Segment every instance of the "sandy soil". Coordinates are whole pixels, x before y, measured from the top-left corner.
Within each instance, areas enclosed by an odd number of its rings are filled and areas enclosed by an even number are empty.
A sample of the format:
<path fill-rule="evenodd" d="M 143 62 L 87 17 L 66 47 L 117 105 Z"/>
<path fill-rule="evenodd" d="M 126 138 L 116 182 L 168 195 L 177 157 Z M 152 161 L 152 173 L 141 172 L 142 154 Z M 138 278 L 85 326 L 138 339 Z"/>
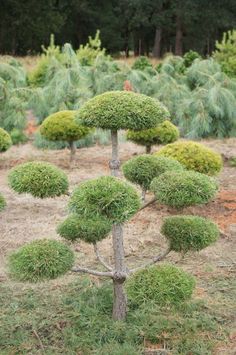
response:
<path fill-rule="evenodd" d="M 0 281 L 7 281 L 6 262 L 8 254 L 26 242 L 45 237 L 58 238 L 55 230 L 57 225 L 66 217 L 67 211 L 68 196 L 45 200 L 35 199 L 28 195 L 18 195 L 9 189 L 7 183 L 7 176 L 10 168 L 20 163 L 35 160 L 44 160 L 55 164 L 65 170 L 69 178 L 71 191 L 78 184 L 85 180 L 97 177 L 109 173 L 107 162 L 110 156 L 110 146 L 103 147 L 97 146 L 78 150 L 74 167 L 70 169 L 68 165 L 69 150 L 55 151 L 39 151 L 30 144 L 17 147 L 15 146 L 0 156 L 0 189 L 7 201 L 7 208 L 0 215 Z M 215 200 L 204 206 L 185 209 L 183 213 L 197 214 L 209 217 L 216 221 L 225 233 L 215 245 L 204 250 L 198 254 L 188 255 L 182 260 L 179 255 L 174 254 L 169 257 L 171 261 L 179 264 L 197 274 L 204 273 L 209 266 L 219 273 L 225 266 L 235 266 L 236 214 L 236 168 L 228 167 L 227 160 L 230 156 L 236 156 L 236 140 L 232 140 L 206 142 L 207 145 L 222 153 L 226 160 L 224 169 L 219 177 L 221 188 L 220 192 Z M 171 214 L 177 213 L 165 207 L 153 205 L 138 213 L 125 227 L 125 245 L 127 261 L 130 265 L 142 263 L 165 248 L 165 242 L 158 234 L 162 217 Z M 91 247 L 83 243 L 78 243 L 75 247 L 79 263 L 90 266 L 96 263 Z M 122 162 L 135 155 L 143 152 L 143 148 L 130 143 L 122 143 L 120 147 L 120 154 Z M 100 250 L 111 262 L 111 240 L 109 238 L 100 243 Z"/>

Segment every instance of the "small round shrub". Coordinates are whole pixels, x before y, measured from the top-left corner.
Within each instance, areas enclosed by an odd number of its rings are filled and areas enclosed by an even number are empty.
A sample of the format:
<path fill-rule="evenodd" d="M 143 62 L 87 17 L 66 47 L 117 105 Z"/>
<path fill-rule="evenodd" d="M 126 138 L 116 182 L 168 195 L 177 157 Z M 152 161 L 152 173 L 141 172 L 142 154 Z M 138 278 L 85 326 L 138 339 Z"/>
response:
<path fill-rule="evenodd" d="M 183 57 L 184 59 L 183 65 L 187 68 L 191 66 L 195 59 L 202 59 L 202 58 L 198 52 L 191 50 L 187 52 L 186 52 Z"/>
<path fill-rule="evenodd" d="M 209 175 L 215 175 L 219 173 L 222 167 L 222 160 L 221 155 L 206 147 L 202 144 L 190 141 L 184 141 L 182 142 L 177 142 L 169 144 L 161 149 L 155 154 L 173 158 L 177 160 L 186 167 L 186 169 L 195 171 Z"/>
<path fill-rule="evenodd" d="M 182 215 L 178 216 L 173 216 L 165 218 L 164 222 L 161 229 L 161 233 L 169 240 L 170 246 L 171 249 L 177 252 L 198 251 L 208 246 L 213 243 L 218 239 L 219 235 L 219 229 L 215 223 L 208 219 L 196 216 L 187 216 Z"/>
<path fill-rule="evenodd" d="M 27 142 L 28 140 L 28 138 L 22 130 L 15 128 L 10 132 L 10 134 L 13 145 L 22 144 Z"/>
<path fill-rule="evenodd" d="M 139 70 L 143 71 L 144 70 L 147 68 L 152 68 L 152 65 L 148 58 L 144 56 L 140 56 L 140 57 L 136 59 L 132 66 L 132 69 Z"/>
<path fill-rule="evenodd" d="M 10 187 L 18 193 L 30 193 L 32 196 L 40 198 L 54 197 L 62 195 L 67 193 L 68 189 L 68 179 L 65 173 L 61 170 L 55 166 L 48 163 L 42 162 L 28 162 L 17 166 L 10 171 L 8 178 Z"/>
<path fill-rule="evenodd" d="M 106 92 L 91 99 L 78 110 L 78 120 L 87 126 L 113 130 L 126 129 L 139 130 L 157 126 L 157 125 L 170 117 L 168 110 L 157 100 L 142 94 L 135 93 L 130 91 L 113 91 L 109 92 Z"/>
<path fill-rule="evenodd" d="M 214 179 L 203 174 L 192 171 L 175 172 L 169 171 L 152 180 L 151 189 L 154 193 L 158 201 L 169 206 L 179 208 L 194 205 L 200 204 L 204 204 L 210 201 L 215 195 L 218 189 L 218 185 Z"/>
<path fill-rule="evenodd" d="M 31 242 L 25 245 L 11 255 L 9 259 L 9 266 L 10 272 L 13 278 L 22 281 L 38 282 L 56 278 L 57 277 L 64 274 L 72 268 L 74 261 L 74 254 L 70 248 L 62 243 L 54 240 L 43 239 Z"/>
<path fill-rule="evenodd" d="M 6 203 L 5 199 L 1 193 L 0 194 L 0 213 L 3 209 L 4 211 L 5 206 L 6 208 Z"/>
<path fill-rule="evenodd" d="M 72 214 L 63 222 L 58 226 L 57 231 L 60 236 L 71 241 L 76 241 L 74 240 L 80 239 L 88 243 L 94 243 L 103 239 L 107 237 L 110 232 L 112 228 L 112 223 L 105 217 L 97 215 L 92 218 L 82 217 L 76 214 Z"/>
<path fill-rule="evenodd" d="M 154 266 L 138 271 L 127 280 L 126 287 L 127 293 L 131 303 L 138 306 L 146 303 L 153 302 L 161 306 L 176 305 L 187 300 L 191 297 L 196 282 L 192 276 L 180 269 L 174 266 L 166 264 L 167 265 Z"/>
<path fill-rule="evenodd" d="M 4 129 L 0 128 L 0 152 L 4 152 L 8 150 L 11 146 L 12 145 L 12 141 L 10 136 Z"/>
<path fill-rule="evenodd" d="M 40 133 L 47 139 L 53 141 L 62 141 L 73 142 L 80 139 L 85 136 L 91 131 L 88 127 L 79 124 L 75 121 L 76 111 L 61 111 L 53 114 L 47 117 L 43 122 L 40 128 Z"/>
<path fill-rule="evenodd" d="M 75 189 L 70 199 L 69 205 L 70 211 L 83 216 L 93 218 L 94 216 L 101 215 L 107 218 L 114 223 L 118 223 L 126 221 L 134 215 L 140 207 L 140 199 L 136 191 L 133 187 L 117 178 L 109 176 L 102 177 L 84 182 L 79 187 Z"/>
<path fill-rule="evenodd" d="M 125 178 L 131 182 L 140 185 L 144 190 L 149 190 L 152 180 L 156 177 L 167 171 L 179 171 L 184 169 L 182 165 L 177 161 L 171 158 L 162 157 L 158 157 L 153 155 L 145 154 L 147 155 L 143 155 L 136 157 L 132 158 L 122 165 L 122 168 Z"/>
<path fill-rule="evenodd" d="M 132 141 L 139 145 L 150 146 L 158 144 L 166 144 L 171 143 L 175 141 L 179 138 L 179 132 L 178 128 L 169 121 L 165 120 L 164 122 L 160 124 L 156 127 L 147 129 L 146 130 L 136 131 L 129 130 L 127 133 L 127 139 Z"/>

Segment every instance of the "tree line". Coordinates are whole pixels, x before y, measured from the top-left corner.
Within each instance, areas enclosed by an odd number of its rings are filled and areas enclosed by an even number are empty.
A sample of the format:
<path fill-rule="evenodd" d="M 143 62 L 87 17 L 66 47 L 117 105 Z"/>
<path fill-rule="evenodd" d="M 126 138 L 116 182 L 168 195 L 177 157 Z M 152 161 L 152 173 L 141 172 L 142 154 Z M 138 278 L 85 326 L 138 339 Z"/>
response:
<path fill-rule="evenodd" d="M 169 52 L 181 55 L 190 49 L 195 50 L 204 55 L 210 54 L 214 49 L 215 41 L 221 38 L 223 32 L 236 27 L 236 0 L 111 0 L 26 0 L 22 1 L 14 0 L 0 0 L 0 12 L 1 16 L 0 27 L 0 53 L 5 54 L 20 55 L 40 53 L 42 44 L 47 45 L 50 38 L 50 34 L 54 32 L 58 45 L 69 41 L 75 49 L 87 41 L 88 35 L 94 35 L 97 29 L 101 30 L 102 43 L 109 53 L 116 54 L 123 50 L 128 57 L 131 51 L 136 55 L 152 55 L 158 58 Z"/>

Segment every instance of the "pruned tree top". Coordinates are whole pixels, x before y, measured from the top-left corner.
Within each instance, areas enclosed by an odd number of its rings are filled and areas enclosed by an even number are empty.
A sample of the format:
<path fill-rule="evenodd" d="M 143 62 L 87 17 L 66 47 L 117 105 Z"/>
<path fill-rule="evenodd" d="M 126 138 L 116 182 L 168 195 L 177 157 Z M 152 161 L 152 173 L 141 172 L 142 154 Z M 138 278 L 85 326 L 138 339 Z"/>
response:
<path fill-rule="evenodd" d="M 160 123 L 169 118 L 169 111 L 157 100 L 143 95 L 128 91 L 111 91 L 94 97 L 84 104 L 78 112 L 78 119 L 84 124 L 91 127 L 97 127 L 114 130 L 124 129 L 141 130 L 157 126 Z"/>

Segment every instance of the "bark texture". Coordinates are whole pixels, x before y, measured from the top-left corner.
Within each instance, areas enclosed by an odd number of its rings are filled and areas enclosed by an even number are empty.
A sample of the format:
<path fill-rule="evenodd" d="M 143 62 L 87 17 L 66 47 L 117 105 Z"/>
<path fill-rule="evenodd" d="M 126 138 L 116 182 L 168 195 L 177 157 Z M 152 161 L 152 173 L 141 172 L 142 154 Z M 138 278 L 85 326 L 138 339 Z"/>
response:
<path fill-rule="evenodd" d="M 157 28 L 155 32 L 154 46 L 153 49 L 153 57 L 158 58 L 162 57 L 161 56 L 161 42 L 162 34 L 162 30 L 161 28 Z"/>
<path fill-rule="evenodd" d="M 70 153 L 70 163 L 73 163 L 75 158 L 76 150 L 76 146 L 75 142 L 71 142 L 69 143 Z"/>

